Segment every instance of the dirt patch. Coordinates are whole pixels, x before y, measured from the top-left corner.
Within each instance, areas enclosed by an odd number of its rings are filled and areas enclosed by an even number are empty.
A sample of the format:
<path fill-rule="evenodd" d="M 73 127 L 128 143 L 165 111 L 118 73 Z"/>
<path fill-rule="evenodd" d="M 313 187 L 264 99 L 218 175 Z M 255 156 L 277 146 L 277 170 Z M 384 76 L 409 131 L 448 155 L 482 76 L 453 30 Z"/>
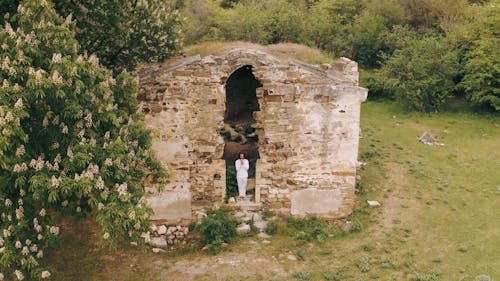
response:
<path fill-rule="evenodd" d="M 404 166 L 395 163 L 391 163 L 386 166 L 389 175 L 388 180 L 380 184 L 383 186 L 383 192 L 388 195 L 382 202 L 381 210 L 378 223 L 374 227 L 375 233 L 376 235 L 385 234 L 397 225 L 409 222 L 414 221 L 419 212 L 418 211 L 421 207 L 420 203 L 413 198 L 410 198 L 408 192 L 403 190 L 409 183 L 407 172 Z"/>

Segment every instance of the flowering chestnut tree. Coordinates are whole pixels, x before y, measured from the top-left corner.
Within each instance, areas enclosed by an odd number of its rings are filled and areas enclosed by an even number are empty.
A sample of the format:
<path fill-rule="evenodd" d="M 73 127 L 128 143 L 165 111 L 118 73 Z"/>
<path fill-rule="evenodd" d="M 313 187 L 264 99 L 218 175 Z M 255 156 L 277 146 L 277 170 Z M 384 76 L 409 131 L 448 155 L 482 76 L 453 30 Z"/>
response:
<path fill-rule="evenodd" d="M 137 87 L 132 77 L 124 72 L 113 78 L 111 72 L 100 66 L 96 56 L 80 55 L 79 45 L 72 35 L 70 16 L 65 20 L 57 15 L 51 2 L 46 0 L 25 0 L 20 2 L 15 13 L 4 16 L 5 22 L 0 31 L 0 279 L 42 279 L 50 277 L 50 270 L 43 262 L 44 249 L 57 239 L 60 228 L 51 221 L 50 215 L 66 214 L 71 215 L 90 213 L 101 227 L 101 237 L 106 240 L 122 234 L 142 243 L 149 238 L 149 215 L 151 211 L 143 202 L 145 176 L 159 181 L 166 176 L 160 165 L 151 154 L 150 147 L 151 142 L 150 133 L 141 122 L 135 97 Z"/>

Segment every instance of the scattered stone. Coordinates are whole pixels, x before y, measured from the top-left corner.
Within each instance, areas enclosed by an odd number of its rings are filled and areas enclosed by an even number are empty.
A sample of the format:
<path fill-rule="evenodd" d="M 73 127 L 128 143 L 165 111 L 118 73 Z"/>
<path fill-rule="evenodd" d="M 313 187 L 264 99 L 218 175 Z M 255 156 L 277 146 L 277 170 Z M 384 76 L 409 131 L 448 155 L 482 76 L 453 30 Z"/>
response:
<path fill-rule="evenodd" d="M 267 222 L 262 220 L 258 221 L 254 221 L 254 224 L 253 224 L 258 230 L 262 232 L 263 231 L 267 228 Z"/>
<path fill-rule="evenodd" d="M 267 239 L 271 237 L 271 236 L 264 232 L 260 232 L 257 236 L 259 238 L 263 239 Z"/>
<path fill-rule="evenodd" d="M 234 214 L 236 218 L 240 219 L 244 217 L 245 217 L 246 214 L 243 212 L 239 211 Z"/>
<path fill-rule="evenodd" d="M 235 198 L 234 197 L 230 197 L 228 200 L 228 203 L 231 204 L 235 204 L 236 202 Z"/>
<path fill-rule="evenodd" d="M 379 202 L 375 200 L 367 200 L 367 202 L 370 207 L 374 207 L 381 206 L 380 202 Z"/>
<path fill-rule="evenodd" d="M 169 227 L 168 228 L 166 233 L 168 234 L 171 234 L 177 231 L 177 228 L 175 226 L 171 226 Z"/>
<path fill-rule="evenodd" d="M 130 242 L 131 245 L 136 246 L 139 244 L 136 242 Z"/>
<path fill-rule="evenodd" d="M 427 145 L 437 145 L 441 146 L 445 145 L 443 143 L 439 143 L 436 138 L 429 133 L 429 132 L 426 131 L 417 139 L 421 142 Z"/>
<path fill-rule="evenodd" d="M 486 275 L 479 275 L 475 277 L 474 281 L 492 281 L 492 278 L 490 276 Z"/>
<path fill-rule="evenodd" d="M 287 259 L 293 261 L 297 261 L 297 257 L 295 255 L 289 254 L 291 255 L 287 255 Z"/>
<path fill-rule="evenodd" d="M 167 227 L 164 225 L 160 225 L 157 230 L 158 234 L 161 235 L 162 235 L 167 233 Z"/>
<path fill-rule="evenodd" d="M 152 251 L 155 253 L 165 252 L 165 250 L 158 248 L 152 248 Z"/>
<path fill-rule="evenodd" d="M 268 240 L 263 240 L 262 243 L 267 245 L 268 244 L 272 243 Z"/>
<path fill-rule="evenodd" d="M 252 218 L 254 222 L 258 222 L 262 221 L 262 216 L 258 213 L 254 213 Z"/>
<path fill-rule="evenodd" d="M 352 228 L 352 222 L 350 221 L 346 221 L 342 226 L 342 230 L 345 232 L 350 232 L 350 231 Z"/>
<path fill-rule="evenodd" d="M 237 232 L 238 234 L 242 234 L 250 232 L 251 228 L 249 224 L 245 223 L 240 224 L 237 228 Z"/>
<path fill-rule="evenodd" d="M 165 237 L 166 236 L 161 236 L 157 237 L 152 237 L 149 243 L 153 246 L 156 247 L 167 247 L 168 245 L 167 241 Z"/>

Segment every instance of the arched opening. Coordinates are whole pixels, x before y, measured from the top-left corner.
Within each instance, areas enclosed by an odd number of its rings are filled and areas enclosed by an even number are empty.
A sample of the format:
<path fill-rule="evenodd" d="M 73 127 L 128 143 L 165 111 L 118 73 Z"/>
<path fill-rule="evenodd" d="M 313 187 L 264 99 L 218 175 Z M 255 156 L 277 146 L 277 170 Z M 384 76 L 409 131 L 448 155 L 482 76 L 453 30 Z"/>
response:
<path fill-rule="evenodd" d="M 247 190 L 247 194 L 251 195 L 255 187 L 255 176 L 256 162 L 259 157 L 258 146 L 258 137 L 253 126 L 255 122 L 253 115 L 254 111 L 259 111 L 259 105 L 256 94 L 256 89 L 263 86 L 253 75 L 251 65 L 245 65 L 233 72 L 229 77 L 226 83 L 226 109 L 224 119 L 224 128 L 220 131 L 225 141 L 223 158 L 226 162 L 226 193 L 228 198 L 237 195 L 237 186 L 234 165 L 239 156 L 239 152 L 244 152 L 250 164 Z"/>

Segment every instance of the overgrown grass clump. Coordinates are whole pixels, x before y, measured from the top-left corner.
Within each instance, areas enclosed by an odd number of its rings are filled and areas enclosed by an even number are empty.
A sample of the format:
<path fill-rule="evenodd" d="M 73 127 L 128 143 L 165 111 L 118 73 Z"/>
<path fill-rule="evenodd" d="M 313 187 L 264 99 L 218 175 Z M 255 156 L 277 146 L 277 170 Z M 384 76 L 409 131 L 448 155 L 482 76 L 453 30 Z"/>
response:
<path fill-rule="evenodd" d="M 224 208 L 219 208 L 209 215 L 201 220 L 201 222 L 193 229 L 202 235 L 202 243 L 207 246 L 208 250 L 213 254 L 217 254 L 221 249 L 223 243 L 230 243 L 237 235 L 236 227 L 238 223 L 236 218 Z"/>

